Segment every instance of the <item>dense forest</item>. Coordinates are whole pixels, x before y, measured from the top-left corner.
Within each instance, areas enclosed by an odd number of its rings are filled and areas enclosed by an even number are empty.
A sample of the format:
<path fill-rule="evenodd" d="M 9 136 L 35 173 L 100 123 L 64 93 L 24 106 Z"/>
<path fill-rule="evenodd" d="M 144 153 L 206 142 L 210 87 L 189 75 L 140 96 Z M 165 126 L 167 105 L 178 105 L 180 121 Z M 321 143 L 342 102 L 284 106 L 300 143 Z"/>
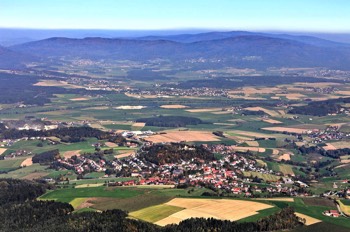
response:
<path fill-rule="evenodd" d="M 146 126 L 150 126 L 167 127 L 184 127 L 187 125 L 194 125 L 201 124 L 203 123 L 201 119 L 193 117 L 179 116 L 158 116 L 160 117 L 148 118 L 142 118 L 137 120 L 136 122 L 142 122 L 146 123 Z"/>
<path fill-rule="evenodd" d="M 17 139 L 25 137 L 47 137 L 54 136 L 60 138 L 62 142 L 79 142 L 84 140 L 84 138 L 89 138 L 94 137 L 100 139 L 108 139 L 110 136 L 110 134 L 94 128 L 88 127 L 70 127 L 68 128 L 60 128 L 52 130 L 44 131 L 26 130 L 22 130 L 10 129 L 0 130 L 0 138 L 9 139 Z"/>
<path fill-rule="evenodd" d="M 332 114 L 339 113 L 342 107 L 341 104 L 343 104 L 350 103 L 350 98 L 340 98 L 338 99 L 331 99 L 323 101 L 317 101 L 308 103 L 308 105 L 295 107 L 289 111 L 289 113 L 294 114 L 310 115 L 315 116 L 325 116 L 329 114 Z"/>
<path fill-rule="evenodd" d="M 36 154 L 32 157 L 32 162 L 35 163 L 45 164 L 49 164 L 54 161 L 60 157 L 58 148 L 54 150 L 48 151 L 42 153 Z"/>
<path fill-rule="evenodd" d="M 169 145 L 154 145 L 150 147 L 145 148 L 145 151 L 140 154 L 140 158 L 142 158 L 147 161 L 159 165 L 170 163 L 178 163 L 182 160 L 187 161 L 196 158 L 208 161 L 215 160 L 214 154 L 209 151 L 201 146 L 192 146 L 181 144 L 171 144 Z"/>
<path fill-rule="evenodd" d="M 2 205 L 13 202 L 20 202 L 28 200 L 32 200 L 35 199 L 41 195 L 44 194 L 48 186 L 43 184 L 36 183 L 31 181 L 12 179 L 5 179 L 1 178 L 0 181 L 0 205 Z"/>
<path fill-rule="evenodd" d="M 333 150 L 326 150 L 322 148 L 315 146 L 308 147 L 304 146 L 299 147 L 299 151 L 303 154 L 312 154 L 312 153 L 316 154 L 320 154 L 323 156 L 331 157 L 332 158 L 337 159 L 341 156 L 344 156 L 349 154 L 350 152 L 350 148 L 346 148 Z"/>
<path fill-rule="evenodd" d="M 272 86 L 284 84 L 289 84 L 297 82 L 306 82 L 310 83 L 321 82 L 330 82 L 326 79 L 315 78 L 311 77 L 296 77 L 284 76 L 286 77 L 280 76 L 246 76 L 242 77 L 238 76 L 233 77 L 220 77 L 209 79 L 194 80 L 190 80 L 182 82 L 177 85 L 173 84 L 169 84 L 165 86 L 187 89 L 204 87 L 211 88 L 224 88 L 222 89 L 236 88 L 246 86 L 265 86 L 268 82 L 268 85 Z"/>
<path fill-rule="evenodd" d="M 126 232 L 133 231 L 138 232 L 172 232 L 181 231 L 185 232 L 216 231 L 248 231 L 275 231 L 279 230 L 292 229 L 302 225 L 301 219 L 296 216 L 293 209 L 288 207 L 273 215 L 266 217 L 255 222 L 238 223 L 225 220 L 194 218 L 186 220 L 177 225 L 170 225 L 163 228 L 153 224 L 128 218 L 128 213 L 117 209 L 100 212 L 94 212 L 72 213 L 74 209 L 71 204 L 51 201 L 39 201 L 35 199 L 44 193 L 49 186 L 42 184 L 24 180 L 4 179 L 0 179 L 0 231 L 6 232 L 19 231 L 48 232 L 52 231 L 73 232 L 117 231 Z"/>
<path fill-rule="evenodd" d="M 0 91 L 0 104 L 7 104 L 22 103 L 26 105 L 43 105 L 51 102 L 50 98 L 55 98 L 54 94 L 85 94 L 94 95 L 102 93 L 107 91 L 94 91 L 82 89 L 67 89 L 59 87 L 45 86 L 34 86 L 35 83 L 39 82 L 40 77 L 36 76 L 22 75 L 9 74 L 1 73 L 0 76 L 1 80 Z M 55 80 L 55 78 L 50 78 Z"/>
<path fill-rule="evenodd" d="M 241 110 L 241 115 L 256 115 L 261 116 L 266 114 L 265 112 L 261 110 L 255 111 L 247 110 L 243 110 L 242 112 Z"/>

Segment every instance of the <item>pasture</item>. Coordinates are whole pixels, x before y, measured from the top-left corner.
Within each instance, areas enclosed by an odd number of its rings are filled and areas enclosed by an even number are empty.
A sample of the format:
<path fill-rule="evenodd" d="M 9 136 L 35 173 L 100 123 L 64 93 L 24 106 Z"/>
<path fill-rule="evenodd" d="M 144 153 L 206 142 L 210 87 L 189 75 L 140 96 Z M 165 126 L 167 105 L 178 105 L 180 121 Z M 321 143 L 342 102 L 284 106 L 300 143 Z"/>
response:
<path fill-rule="evenodd" d="M 108 187 L 87 187 L 85 188 L 77 188 L 59 189 L 49 192 L 41 196 L 40 199 L 45 200 L 55 200 L 63 202 L 70 202 L 76 198 L 102 197 L 125 198 L 129 198 L 141 195 L 144 191 L 137 189 L 122 188 Z"/>
<path fill-rule="evenodd" d="M 22 163 L 26 158 L 10 158 L 12 159 L 0 160 L 0 171 L 8 171 L 16 169 L 20 167 Z"/>
<path fill-rule="evenodd" d="M 139 219 L 149 222 L 153 223 L 161 220 L 173 214 L 183 210 L 185 208 L 164 204 L 160 204 L 162 205 L 158 205 L 149 207 L 136 211 L 129 213 L 129 216 Z"/>

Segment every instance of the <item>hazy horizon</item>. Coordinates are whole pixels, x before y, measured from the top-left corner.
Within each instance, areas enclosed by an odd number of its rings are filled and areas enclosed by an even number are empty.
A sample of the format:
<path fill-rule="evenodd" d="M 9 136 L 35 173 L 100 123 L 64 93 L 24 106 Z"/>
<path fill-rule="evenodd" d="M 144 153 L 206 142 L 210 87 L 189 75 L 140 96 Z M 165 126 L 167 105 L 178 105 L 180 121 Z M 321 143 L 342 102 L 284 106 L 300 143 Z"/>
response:
<path fill-rule="evenodd" d="M 350 33 L 350 29 L 347 23 L 350 19 L 349 13 L 350 5 L 348 1 L 342 0 L 329 1 L 325 0 L 311 0 L 307 1 L 297 0 L 278 1 L 274 0 L 262 1 L 257 0 L 239 1 L 224 0 L 217 2 L 207 0 L 175 1 L 177 2 L 154 0 L 150 3 L 141 0 L 125 1 L 116 1 L 106 0 L 102 2 L 96 0 L 84 1 L 80 0 L 70 1 L 66 0 L 45 2 L 37 0 L 29 1 L 19 0 L 15 1 L 3 0 L 0 4 L 2 11 L 0 18 L 0 28 L 31 29 L 61 29 L 65 30 L 74 29 L 103 30 L 183 30 L 191 29 L 212 30 L 276 31 L 291 31 L 321 33 Z"/>

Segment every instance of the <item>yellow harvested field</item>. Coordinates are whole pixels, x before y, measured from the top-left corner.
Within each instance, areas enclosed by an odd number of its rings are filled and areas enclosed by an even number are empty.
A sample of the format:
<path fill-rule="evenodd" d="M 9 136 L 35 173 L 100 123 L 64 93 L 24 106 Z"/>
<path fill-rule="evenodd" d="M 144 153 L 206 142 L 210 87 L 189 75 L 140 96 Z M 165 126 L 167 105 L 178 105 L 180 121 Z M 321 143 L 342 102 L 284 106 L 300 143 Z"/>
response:
<path fill-rule="evenodd" d="M 246 143 L 250 146 L 254 147 L 258 147 L 259 145 L 260 144 L 256 141 L 246 141 Z"/>
<path fill-rule="evenodd" d="M 85 101 L 89 100 L 89 98 L 81 97 L 79 98 L 75 98 L 69 99 L 72 101 Z"/>
<path fill-rule="evenodd" d="M 169 131 L 165 133 L 167 134 L 162 134 L 152 135 L 146 138 L 145 139 L 145 140 L 150 141 L 154 143 L 173 142 L 188 141 L 186 142 L 197 141 L 220 141 L 219 137 L 218 137 L 214 135 L 210 132 L 202 131 Z"/>
<path fill-rule="evenodd" d="M 236 141 L 236 142 L 241 143 L 248 141 L 252 140 L 251 139 L 250 137 L 238 136 L 226 136 L 229 138 Z"/>
<path fill-rule="evenodd" d="M 263 119 L 262 121 L 272 124 L 282 124 L 282 122 L 277 120 L 271 119 Z"/>
<path fill-rule="evenodd" d="M 281 162 L 282 158 L 284 160 L 291 160 L 290 154 L 286 153 L 287 154 L 284 154 L 278 157 L 278 158 Z"/>
<path fill-rule="evenodd" d="M 295 142 L 295 144 L 299 147 L 301 147 L 302 146 L 306 144 L 303 142 Z"/>
<path fill-rule="evenodd" d="M 188 108 L 188 106 L 182 105 L 162 105 L 159 107 L 167 109 L 181 109 Z"/>
<path fill-rule="evenodd" d="M 244 87 L 238 90 L 229 91 L 229 94 L 242 94 L 242 93 L 249 96 L 250 95 L 262 94 L 270 94 L 272 93 L 281 90 L 277 87 L 265 88 L 258 88 L 248 87 Z"/>
<path fill-rule="evenodd" d="M 184 220 L 191 218 L 196 218 L 200 217 L 207 218 L 214 218 L 218 219 L 235 221 L 244 218 L 254 215 L 258 214 L 258 211 L 270 208 L 274 206 L 258 202 L 239 200 L 213 199 L 196 199 L 180 198 L 176 198 L 164 204 L 182 208 L 186 208 L 185 209 L 173 214 L 168 217 L 156 222 L 157 225 L 164 226 L 173 223 L 178 223 Z"/>
<path fill-rule="evenodd" d="M 273 138 L 277 136 L 275 136 L 270 134 L 266 134 L 255 132 L 246 131 L 236 130 L 232 130 L 228 131 L 228 133 L 232 133 L 237 134 L 244 137 L 248 136 L 256 138 L 266 138 L 271 137 Z M 251 141 L 251 138 L 250 139 Z"/>
<path fill-rule="evenodd" d="M 327 145 L 330 145 L 336 148 L 337 149 L 339 149 L 350 148 L 350 141 L 338 141 L 340 142 L 327 143 Z"/>
<path fill-rule="evenodd" d="M 303 134 L 307 132 L 309 130 L 305 129 L 296 128 L 282 127 L 264 127 L 266 128 L 261 128 L 264 130 L 280 132 L 284 132 L 285 131 L 290 133 Z"/>
<path fill-rule="evenodd" d="M 120 154 L 113 156 L 116 158 L 123 158 L 128 157 L 136 153 L 135 152 L 134 150 L 129 150 L 125 152 L 121 152 Z"/>
<path fill-rule="evenodd" d="M 324 146 L 323 149 L 327 150 L 325 151 L 332 150 L 336 150 L 337 148 L 331 144 L 330 143 L 326 143 L 327 146 Z"/>
<path fill-rule="evenodd" d="M 335 93 L 342 95 L 350 96 L 350 91 L 338 91 Z"/>
<path fill-rule="evenodd" d="M 74 111 L 68 110 L 58 110 L 56 111 L 51 111 L 43 112 L 43 114 L 48 115 L 63 115 L 72 113 Z"/>
<path fill-rule="evenodd" d="M 82 150 L 75 150 L 73 151 L 67 151 L 63 153 L 63 157 L 68 158 L 66 159 L 70 158 L 75 155 L 80 156 L 80 151 Z"/>
<path fill-rule="evenodd" d="M 232 114 L 232 111 L 218 111 L 216 112 L 210 112 L 210 113 L 219 115 L 224 114 Z"/>
<path fill-rule="evenodd" d="M 305 98 L 306 96 L 302 94 L 298 93 L 288 93 L 286 94 L 276 94 L 276 96 L 283 96 L 290 100 L 297 100 L 301 98 Z"/>
<path fill-rule="evenodd" d="M 3 148 L 0 148 L 0 155 L 1 155 L 8 149 Z"/>
<path fill-rule="evenodd" d="M 281 115 L 277 112 L 273 110 L 269 110 L 261 107 L 248 107 L 243 109 L 246 109 L 244 110 L 255 111 L 262 111 L 269 115 L 273 117 L 279 116 Z"/>
<path fill-rule="evenodd" d="M 105 145 L 111 148 L 117 147 L 119 146 L 115 143 L 111 142 L 105 142 Z"/>
<path fill-rule="evenodd" d="M 273 155 L 277 155 L 281 152 L 277 149 L 272 149 L 273 152 L 272 153 Z"/>
<path fill-rule="evenodd" d="M 98 187 L 103 186 L 104 183 L 97 183 L 95 184 L 86 184 L 76 185 L 75 188 L 81 188 L 94 187 Z"/>
<path fill-rule="evenodd" d="M 335 169 L 341 168 L 344 167 L 349 167 L 349 165 L 347 164 L 342 164 L 340 165 L 335 167 Z"/>
<path fill-rule="evenodd" d="M 34 84 L 34 86 L 45 86 L 49 87 L 52 86 L 57 87 L 74 88 L 84 88 L 83 86 L 73 85 L 74 84 L 69 84 L 65 81 L 48 80 L 43 80 L 41 81 L 37 82 L 39 83 Z"/>
<path fill-rule="evenodd" d="M 142 128 L 146 125 L 145 124 L 144 122 L 135 122 L 137 123 L 133 123 L 132 126 L 133 127 L 137 127 Z"/>
<path fill-rule="evenodd" d="M 283 116 L 286 115 L 286 114 L 285 110 L 277 110 L 279 114 Z"/>
<path fill-rule="evenodd" d="M 300 82 L 294 84 L 300 86 L 316 87 L 325 87 L 332 86 L 343 85 L 340 83 L 324 82 L 314 83 L 309 83 L 303 82 L 299 83 Z"/>
<path fill-rule="evenodd" d="M 306 220 L 305 225 L 307 226 L 321 222 L 321 221 L 315 218 L 308 216 L 304 214 L 298 213 L 296 211 L 295 215 Z"/>
<path fill-rule="evenodd" d="M 27 166 L 25 167 L 30 166 L 33 164 L 32 159 L 32 157 L 30 157 L 26 159 L 21 163 L 20 167 L 21 166 L 22 167 Z"/>
<path fill-rule="evenodd" d="M 273 201 L 279 201 L 290 202 L 294 202 L 294 198 L 282 197 L 278 197 L 280 198 L 257 198 L 253 200 L 258 200 Z"/>
<path fill-rule="evenodd" d="M 242 147 L 236 146 L 232 146 L 230 147 L 234 150 L 246 152 L 247 151 L 261 152 L 261 153 L 266 151 L 266 149 L 265 148 L 255 147 Z"/>
<path fill-rule="evenodd" d="M 342 159 L 341 162 L 343 164 L 349 164 L 350 163 L 350 159 Z"/>
<path fill-rule="evenodd" d="M 222 111 L 222 108 L 204 108 L 200 109 L 189 109 L 185 111 L 187 111 L 193 113 L 208 112 Z"/>

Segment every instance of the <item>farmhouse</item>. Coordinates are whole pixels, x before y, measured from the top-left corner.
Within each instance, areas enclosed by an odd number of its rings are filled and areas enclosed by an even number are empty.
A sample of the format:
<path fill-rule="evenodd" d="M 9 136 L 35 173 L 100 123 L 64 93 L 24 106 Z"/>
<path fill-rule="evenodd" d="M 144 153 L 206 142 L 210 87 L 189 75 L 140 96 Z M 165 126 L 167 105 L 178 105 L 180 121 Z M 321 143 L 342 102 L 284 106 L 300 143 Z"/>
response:
<path fill-rule="evenodd" d="M 341 216 L 339 212 L 336 210 L 326 210 L 328 211 L 324 211 L 323 214 L 327 216 L 334 217 L 340 217 Z"/>

